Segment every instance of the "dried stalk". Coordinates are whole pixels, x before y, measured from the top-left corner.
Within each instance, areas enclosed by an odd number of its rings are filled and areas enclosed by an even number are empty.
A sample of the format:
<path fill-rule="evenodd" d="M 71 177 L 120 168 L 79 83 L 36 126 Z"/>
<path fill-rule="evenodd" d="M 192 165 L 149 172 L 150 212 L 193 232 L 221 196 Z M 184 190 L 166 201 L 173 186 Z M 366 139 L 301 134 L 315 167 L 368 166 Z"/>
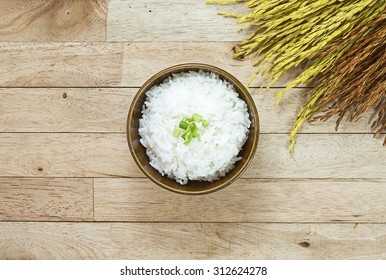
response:
<path fill-rule="evenodd" d="M 371 128 L 375 130 L 375 135 L 382 133 L 386 127 L 386 8 L 379 18 L 372 22 L 367 21 L 356 27 L 349 37 L 335 41 L 322 50 L 315 54 L 312 59 L 322 58 L 333 54 L 349 45 L 348 49 L 335 63 L 325 70 L 321 76 L 317 78 L 316 86 L 312 93 L 310 98 L 299 113 L 295 124 L 290 136 L 292 142 L 291 147 L 291 152 L 294 146 L 296 134 L 303 123 L 305 121 L 322 108 L 328 106 L 328 109 L 321 114 L 310 121 L 320 120 L 325 121 L 329 119 L 334 115 L 338 115 L 335 129 L 337 130 L 341 121 L 347 113 L 348 116 L 347 121 L 357 121 L 366 112 L 373 108 L 377 113 L 378 117 L 372 124 Z M 386 145 L 386 136 L 383 144 Z"/>
<path fill-rule="evenodd" d="M 260 72 L 270 81 L 267 87 L 271 86 L 287 71 L 303 62 L 308 62 L 307 66 L 301 74 L 288 84 L 286 88 L 276 93 L 278 99 L 277 104 L 281 96 L 290 89 L 300 84 L 317 84 L 311 96 L 299 113 L 295 124 L 290 136 L 292 142 L 290 150 L 292 153 L 296 135 L 304 121 L 308 119 L 316 112 L 329 104 L 329 108 L 320 116 L 312 120 L 326 120 L 334 115 L 338 114 L 337 128 L 344 115 L 349 112 L 349 120 L 356 120 L 365 112 L 372 108 L 377 109 L 378 117 L 372 126 L 378 134 L 385 130 L 385 56 L 384 35 L 385 25 L 383 16 L 386 8 L 386 0 L 379 1 L 367 0 L 318 0 L 312 1 L 302 0 L 207 0 L 207 3 L 227 4 L 241 2 L 251 8 L 251 12 L 245 15 L 239 15 L 220 13 L 225 16 L 236 17 L 238 22 L 243 26 L 253 26 L 255 32 L 239 45 L 233 58 L 242 59 L 247 56 L 252 56 L 256 58 L 255 64 L 257 68 L 248 85 L 248 87 Z"/>

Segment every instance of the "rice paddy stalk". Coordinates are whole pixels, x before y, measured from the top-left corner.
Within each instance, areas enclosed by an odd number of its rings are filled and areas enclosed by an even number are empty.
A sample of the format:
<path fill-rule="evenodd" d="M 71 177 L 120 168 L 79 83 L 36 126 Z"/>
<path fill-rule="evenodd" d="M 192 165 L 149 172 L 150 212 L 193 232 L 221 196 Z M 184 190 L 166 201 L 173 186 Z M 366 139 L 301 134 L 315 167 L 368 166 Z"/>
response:
<path fill-rule="evenodd" d="M 261 73 L 269 81 L 268 88 L 274 85 L 281 76 L 289 70 L 307 61 L 307 65 L 299 76 L 287 84 L 285 88 L 275 93 L 277 104 L 282 96 L 290 89 L 301 84 L 316 85 L 307 101 L 298 114 L 290 136 L 291 143 L 290 152 L 292 152 L 295 143 L 296 135 L 304 122 L 311 119 L 324 121 L 335 115 L 338 116 L 336 130 L 342 118 L 348 113 L 348 121 L 357 121 L 367 110 L 374 109 L 378 114 L 378 118 L 373 122 L 372 127 L 378 135 L 386 128 L 386 90 L 385 77 L 386 61 L 385 52 L 386 24 L 385 20 L 386 0 L 379 1 L 367 0 L 318 0 L 314 1 L 302 0 L 207 0 L 207 3 L 228 4 L 240 2 L 252 9 L 246 15 L 237 15 L 226 13 L 219 14 L 229 17 L 235 17 L 241 26 L 251 26 L 254 32 L 243 41 L 239 43 L 234 55 L 234 59 L 242 59 L 248 56 L 254 57 L 256 69 L 247 85 L 250 86 L 254 79 Z M 313 114 L 323 109 L 323 114 L 312 119 Z"/>

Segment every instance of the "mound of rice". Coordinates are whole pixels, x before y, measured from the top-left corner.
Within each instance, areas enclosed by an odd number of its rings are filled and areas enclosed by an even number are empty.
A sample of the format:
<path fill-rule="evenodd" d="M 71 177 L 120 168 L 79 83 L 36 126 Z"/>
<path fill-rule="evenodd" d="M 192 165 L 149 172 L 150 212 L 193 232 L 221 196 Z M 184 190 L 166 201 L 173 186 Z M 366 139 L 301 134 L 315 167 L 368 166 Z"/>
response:
<path fill-rule="evenodd" d="M 213 181 L 223 176 L 234 167 L 235 162 L 241 159 L 238 155 L 249 134 L 250 121 L 246 103 L 240 98 L 230 83 L 219 78 L 215 73 L 199 71 L 190 71 L 192 72 L 174 74 L 162 83 L 151 88 L 146 94 L 146 100 L 143 106 L 139 127 L 140 141 L 145 148 L 150 160 L 150 164 L 164 176 L 165 175 L 183 185 L 190 180 L 196 180 Z M 186 145 L 181 137 L 173 137 L 173 131 L 179 126 L 179 122 L 185 117 L 190 117 L 195 113 L 200 115 L 209 122 L 209 126 L 204 128 L 201 123 L 196 123 L 199 128 L 201 142 L 196 138 Z"/>

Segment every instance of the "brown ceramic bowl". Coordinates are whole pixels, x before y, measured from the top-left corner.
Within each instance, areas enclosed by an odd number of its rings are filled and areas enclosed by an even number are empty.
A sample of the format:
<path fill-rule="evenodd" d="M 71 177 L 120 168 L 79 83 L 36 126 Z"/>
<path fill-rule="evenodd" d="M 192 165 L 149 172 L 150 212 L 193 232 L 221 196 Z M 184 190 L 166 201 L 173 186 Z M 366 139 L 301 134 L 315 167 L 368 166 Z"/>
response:
<path fill-rule="evenodd" d="M 152 181 L 158 185 L 166 189 L 177 193 L 186 194 L 207 194 L 221 189 L 229 185 L 239 177 L 244 172 L 251 162 L 257 147 L 259 136 L 259 122 L 258 113 L 252 98 L 246 88 L 233 76 L 227 72 L 219 68 L 209 65 L 188 63 L 190 64 L 183 64 L 170 67 L 159 72 L 146 81 L 136 94 L 131 104 L 127 121 L 127 138 L 130 151 L 136 163 L 144 174 Z M 140 137 L 138 132 L 139 124 L 139 120 L 142 116 L 141 110 L 146 97 L 145 93 L 153 86 L 161 83 L 169 76 L 173 73 L 192 71 L 197 71 L 200 70 L 217 73 L 223 79 L 231 83 L 239 94 L 239 97 L 247 103 L 249 113 L 251 121 L 250 134 L 239 155 L 243 158 L 236 163 L 235 167 L 224 176 L 218 180 L 212 182 L 202 181 L 189 181 L 188 184 L 182 186 L 174 180 L 162 175 L 149 164 L 149 159 L 144 148 L 139 141 Z"/>

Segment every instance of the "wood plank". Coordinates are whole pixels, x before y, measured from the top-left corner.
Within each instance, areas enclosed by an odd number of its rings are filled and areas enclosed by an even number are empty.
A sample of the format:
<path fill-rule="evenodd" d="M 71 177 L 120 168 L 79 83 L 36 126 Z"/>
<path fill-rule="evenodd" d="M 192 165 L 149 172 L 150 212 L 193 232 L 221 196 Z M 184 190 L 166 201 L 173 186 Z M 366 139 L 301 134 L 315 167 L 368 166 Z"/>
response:
<path fill-rule="evenodd" d="M 125 132 L 127 114 L 132 98 L 139 88 L 106 88 L 69 88 L 65 89 L 49 88 L 0 88 L 0 132 Z M 289 133 L 293 125 L 296 114 L 301 107 L 309 90 L 306 88 L 290 90 L 277 108 L 273 106 L 275 99 L 274 94 L 277 89 L 264 90 L 258 94 L 253 94 L 254 101 L 258 109 L 262 133 Z M 356 123 L 342 122 L 339 131 L 335 132 L 335 120 L 310 124 L 305 124 L 301 129 L 300 133 L 371 133 L 370 125 L 373 115 L 368 113 Z"/>
<path fill-rule="evenodd" d="M 246 84 L 249 80 L 254 71 L 251 61 L 237 61 L 232 58 L 234 42 L 162 42 L 152 43 L 10 43 L 0 43 L 0 59 L 3 63 L 0 72 L 0 87 L 132 87 L 139 87 L 154 74 L 163 69 L 177 64 L 191 62 L 212 64 L 228 71 Z M 300 72 L 300 68 L 289 72 L 277 82 L 276 86 L 283 86 Z M 253 85 L 259 86 L 265 83 L 263 78 L 259 76 Z"/>
<path fill-rule="evenodd" d="M 0 43 L 0 59 L 2 62 L 2 66 L 0 70 L 0 87 L 76 87 L 87 86 L 91 87 L 120 85 L 123 50 L 123 46 L 119 44 L 92 43 Z"/>
<path fill-rule="evenodd" d="M 64 1 L 51 0 L 47 1 L 39 0 L 2 0 L 0 4 L 0 41 L 102 41 L 106 40 L 107 0 L 98 0 L 94 1 L 80 0 L 68 0 Z"/>
<path fill-rule="evenodd" d="M 96 177 L 138 175 L 143 176 L 134 162 L 130 154 L 126 140 L 125 134 L 58 134 L 54 133 L 42 134 L 7 133 L 5 134 L 0 134 L 0 152 L 3 156 L 0 159 L 0 173 L 2 176 L 65 177 Z"/>
<path fill-rule="evenodd" d="M 384 259 L 386 255 L 386 224 L 300 224 L 206 223 L 45 223 L 22 223 L 2 222 L 0 226 L 0 259 Z"/>
<path fill-rule="evenodd" d="M 121 0 L 110 0 L 107 25 L 107 39 L 110 41 L 149 41 L 153 42 L 164 41 L 229 41 L 242 40 L 248 36 L 252 31 L 248 29 L 241 31 L 237 27 L 236 20 L 232 18 L 226 18 L 216 14 L 220 11 L 226 11 L 238 14 L 249 10 L 244 6 L 239 4 L 226 6 L 210 5 L 206 5 L 204 0 L 192 0 L 174 1 L 170 0 L 150 1 L 146 1 L 135 0 L 131 1 Z"/>
<path fill-rule="evenodd" d="M 0 91 L 0 132 L 125 132 L 127 115 L 132 98 L 136 89 L 124 89 L 76 88 L 63 89 L 53 88 L 41 88 L 37 89 L 25 88 L 2 88 Z"/>
<path fill-rule="evenodd" d="M 386 222 L 386 189 L 386 180 L 272 180 L 240 179 L 230 186 L 218 192 L 203 196 L 184 196 L 166 191 L 145 179 L 127 178 L 95 178 L 95 193 L 94 216 L 96 221 L 177 222 L 337 222 Z"/>
<path fill-rule="evenodd" d="M 0 178 L 0 220 L 15 221 L 93 221 L 93 188 L 92 179 L 73 179 L 69 178 L 63 179 L 47 179 L 41 178 L 33 179 L 11 178 Z"/>
<path fill-rule="evenodd" d="M 239 223 L 223 224 L 214 224 L 210 223 L 198 224 L 187 223 L 181 224 L 157 224 L 151 223 L 146 225 L 138 224 L 112 224 L 113 240 L 113 258 L 133 258 L 154 259 L 155 255 L 159 259 L 366 259 L 385 259 L 386 239 L 385 225 L 375 225 L 369 224 L 365 225 L 351 224 L 344 225 L 322 224 L 243 224 Z"/>
<path fill-rule="evenodd" d="M 248 58 L 242 61 L 232 59 L 236 42 L 134 42 L 136 43 L 125 44 L 124 60 L 122 81 L 122 85 L 141 86 L 149 77 L 163 69 L 177 64 L 188 63 L 201 63 L 210 64 L 221 68 L 229 72 L 245 84 L 248 83 L 252 75 L 256 70 L 252 65 L 252 60 Z M 281 77 L 277 82 L 275 86 L 284 86 L 301 72 L 301 67 L 290 71 Z M 255 80 L 252 86 L 258 87 L 268 84 L 260 74 Z"/>
<path fill-rule="evenodd" d="M 0 222 L 0 259 L 4 260 L 11 259 L 24 259 L 28 260 L 41 259 L 45 260 L 52 259 L 105 259 L 111 257 L 110 248 L 111 244 L 108 224 L 94 223 L 83 223 L 77 222 L 73 223 L 57 222 Z"/>
<path fill-rule="evenodd" d="M 120 177 L 124 176 L 133 177 L 143 177 L 132 159 L 127 146 L 125 133 L 113 134 L 55 133 L 0 133 L 0 176 L 77 177 Z M 386 178 L 386 171 L 385 151 L 382 145 L 383 138 L 373 139 L 372 135 L 362 134 L 305 134 L 299 135 L 295 152 L 292 156 L 288 154 L 288 134 L 262 134 L 257 152 L 251 165 L 242 177 L 247 178 Z"/>

